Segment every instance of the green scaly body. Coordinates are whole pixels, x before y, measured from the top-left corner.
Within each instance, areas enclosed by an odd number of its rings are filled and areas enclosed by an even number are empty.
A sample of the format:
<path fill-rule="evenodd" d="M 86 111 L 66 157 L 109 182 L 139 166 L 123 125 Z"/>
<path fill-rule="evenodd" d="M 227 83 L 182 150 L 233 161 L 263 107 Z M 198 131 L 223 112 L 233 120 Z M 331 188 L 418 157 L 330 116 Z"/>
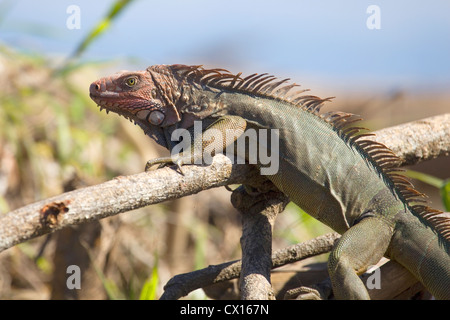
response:
<path fill-rule="evenodd" d="M 283 85 L 287 80 L 278 81 L 272 76 L 254 75 L 244 78 L 221 69 L 205 70 L 197 66 L 151 66 L 146 71 L 124 73 L 101 79 L 91 85 L 91 97 L 101 106 L 133 120 L 143 128 L 145 132 L 159 143 L 171 150 L 176 144 L 170 140 L 170 135 L 178 128 L 191 129 L 195 120 L 202 120 L 204 128 L 217 130 L 225 136 L 227 129 L 249 130 L 278 129 L 279 139 L 279 170 L 267 177 L 296 204 L 317 219 L 343 235 L 330 255 L 329 270 L 335 296 L 339 298 L 370 298 L 358 275 L 377 262 L 384 255 L 399 262 L 418 278 L 438 299 L 450 299 L 450 222 L 442 218 L 438 222 L 431 220 L 440 212 L 415 203 L 420 200 L 420 194 L 394 170 L 398 159 L 386 147 L 364 138 L 367 134 L 359 134 L 359 128 L 349 126 L 356 120 L 353 115 L 342 113 L 319 114 L 319 109 L 324 100 L 314 97 L 288 93 L 295 85 Z M 206 142 L 196 139 L 193 145 L 205 148 L 209 144 L 222 149 L 231 142 Z M 180 166 L 193 160 L 191 154 L 181 154 L 175 162 Z M 170 158 L 151 160 L 148 165 L 175 161 Z"/>

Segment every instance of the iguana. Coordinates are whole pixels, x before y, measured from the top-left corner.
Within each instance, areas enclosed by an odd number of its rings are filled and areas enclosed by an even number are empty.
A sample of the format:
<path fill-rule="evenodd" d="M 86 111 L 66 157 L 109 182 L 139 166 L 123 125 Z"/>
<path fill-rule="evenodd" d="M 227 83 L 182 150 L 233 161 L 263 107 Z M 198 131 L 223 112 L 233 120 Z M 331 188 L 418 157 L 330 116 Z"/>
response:
<path fill-rule="evenodd" d="M 191 135 L 196 121 L 201 121 L 204 139 L 194 137 L 193 148 L 219 147 L 223 149 L 236 139 L 211 138 L 210 132 L 226 135 L 227 129 L 233 129 L 243 135 L 251 129 L 257 131 L 278 129 L 279 166 L 277 172 L 266 176 L 296 204 L 312 216 L 343 235 L 329 255 L 328 268 L 335 297 L 339 299 L 369 299 L 368 292 L 358 275 L 377 262 L 384 255 L 406 267 L 437 299 L 450 299 L 450 219 L 440 216 L 440 212 L 425 205 L 422 194 L 415 190 L 397 167 L 399 159 L 384 145 L 366 138 L 370 133 L 353 125 L 359 118 L 353 114 L 340 112 L 320 113 L 320 107 L 331 98 L 323 99 L 293 89 L 298 86 L 287 79 L 278 79 L 267 74 L 252 74 L 243 78 L 241 73 L 233 74 L 223 69 L 206 69 L 201 66 L 171 65 L 154 65 L 143 71 L 131 72 L 125 71 L 94 81 L 90 87 L 90 96 L 100 107 L 134 121 L 156 142 L 170 150 L 175 150 L 178 142 L 170 139 L 176 128 L 188 129 Z M 198 158 L 192 150 L 172 157 L 149 160 L 147 167 L 160 163 L 176 163 L 179 167 Z M 261 139 L 256 143 L 271 145 L 269 139 Z M 256 164 L 263 169 L 264 164 L 258 160 Z"/>

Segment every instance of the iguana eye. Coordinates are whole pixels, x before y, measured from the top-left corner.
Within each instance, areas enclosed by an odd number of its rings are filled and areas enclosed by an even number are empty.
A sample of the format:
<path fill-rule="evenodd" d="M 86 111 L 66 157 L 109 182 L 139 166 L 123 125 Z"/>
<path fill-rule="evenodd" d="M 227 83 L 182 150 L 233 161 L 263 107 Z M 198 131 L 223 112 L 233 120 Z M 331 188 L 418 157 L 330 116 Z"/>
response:
<path fill-rule="evenodd" d="M 130 87 L 134 87 L 132 86 L 136 85 L 137 81 L 138 80 L 134 77 L 129 77 L 131 78 L 127 78 L 125 81 L 126 85 Z"/>

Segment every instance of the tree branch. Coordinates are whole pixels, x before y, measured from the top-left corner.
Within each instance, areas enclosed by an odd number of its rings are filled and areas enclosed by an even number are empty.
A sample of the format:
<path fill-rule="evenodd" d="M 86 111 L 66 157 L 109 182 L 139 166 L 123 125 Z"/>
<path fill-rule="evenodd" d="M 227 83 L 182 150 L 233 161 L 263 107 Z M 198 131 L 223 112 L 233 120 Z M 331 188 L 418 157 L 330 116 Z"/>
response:
<path fill-rule="evenodd" d="M 433 159 L 438 157 L 450 155 L 450 113 L 440 115 L 419 120 L 387 128 L 379 130 L 375 132 L 376 136 L 367 138 L 384 144 L 388 147 L 399 157 L 403 160 L 402 165 L 413 165 L 420 162 Z"/>
<path fill-rule="evenodd" d="M 176 275 L 168 281 L 164 288 L 165 292 L 161 297 L 162 300 L 170 299 L 178 299 L 186 295 L 192 291 L 203 287 L 237 278 L 240 276 L 242 268 L 242 260 L 236 260 L 216 265 L 211 265 L 206 268 L 183 274 Z M 271 269 L 279 267 L 314 256 L 329 252 L 340 235 L 336 233 L 330 233 L 299 244 L 292 245 L 274 252 L 271 259 L 272 265 Z"/>
<path fill-rule="evenodd" d="M 242 222 L 242 235 L 241 239 L 242 257 L 242 264 L 240 276 L 240 286 L 242 299 L 249 300 L 266 300 L 275 298 L 270 281 L 272 262 L 271 256 L 272 252 L 272 232 L 277 215 L 283 211 L 289 202 L 289 198 L 275 187 L 269 180 L 265 180 L 261 186 L 257 186 L 259 194 L 249 194 L 243 186 L 234 190 L 231 199 L 232 205 L 241 212 Z"/>
<path fill-rule="evenodd" d="M 79 189 L 69 192 L 31 204 L 5 214 L 0 217 L 0 252 L 24 241 L 58 230 L 70 225 L 75 225 L 103 218 L 142 207 L 194 194 L 207 189 L 233 184 L 240 184 L 249 179 L 259 176 L 257 171 L 250 166 L 242 165 L 232 165 L 230 159 L 222 155 L 217 155 L 210 166 L 187 166 L 183 168 L 184 176 L 172 168 L 163 168 L 158 170 L 127 176 L 120 176 L 101 184 Z"/>
<path fill-rule="evenodd" d="M 101 184 L 69 192 L 31 204 L 5 214 L 0 217 L 0 251 L 38 236 L 49 233 L 69 225 L 73 225 L 99 219 L 153 204 L 197 193 L 203 190 L 231 184 L 239 184 L 258 178 L 258 171 L 251 166 L 232 164 L 230 160 L 222 155 L 217 155 L 210 166 L 184 166 L 185 176 L 170 168 L 165 168 L 151 172 L 119 177 Z M 405 164 L 412 164 L 444 155 L 450 154 L 450 113 L 429 118 L 378 131 L 375 139 L 393 149 L 400 158 L 405 159 Z"/>

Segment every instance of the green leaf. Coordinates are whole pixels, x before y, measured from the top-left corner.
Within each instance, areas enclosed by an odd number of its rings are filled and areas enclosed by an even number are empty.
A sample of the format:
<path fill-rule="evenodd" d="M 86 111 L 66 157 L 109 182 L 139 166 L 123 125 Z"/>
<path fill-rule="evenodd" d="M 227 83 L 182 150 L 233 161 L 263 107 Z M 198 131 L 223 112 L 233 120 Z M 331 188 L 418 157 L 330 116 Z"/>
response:
<path fill-rule="evenodd" d="M 139 300 L 155 300 L 156 298 L 157 290 L 159 281 L 158 270 L 158 264 L 157 259 L 153 268 L 152 267 L 152 272 L 150 276 L 145 282 L 141 291 Z"/>
<path fill-rule="evenodd" d="M 72 56 L 74 58 L 80 56 L 92 42 L 108 29 L 113 21 L 117 16 L 127 5 L 135 0 L 117 0 L 111 7 L 108 13 L 91 31 L 80 44 Z"/>
<path fill-rule="evenodd" d="M 441 179 L 424 173 L 411 170 L 407 170 L 405 175 L 411 178 L 421 181 L 437 188 L 440 190 L 440 193 L 445 209 L 450 212 L 450 179 L 443 180 Z"/>
<path fill-rule="evenodd" d="M 445 179 L 447 180 L 444 180 L 442 185 L 440 189 L 441 196 L 444 204 L 444 206 L 447 212 L 450 212 L 450 179 Z"/>
<path fill-rule="evenodd" d="M 62 67 L 56 70 L 56 74 L 64 74 L 69 70 L 73 68 L 74 62 L 77 58 L 83 54 L 93 41 L 94 41 L 101 35 L 109 29 L 111 25 L 120 13 L 124 11 L 125 7 L 135 0 L 116 0 L 110 8 L 107 14 L 87 35 L 81 42 L 75 50 L 73 54 L 69 57 Z"/>
<path fill-rule="evenodd" d="M 437 188 L 441 187 L 443 183 L 443 180 L 428 174 L 412 170 L 406 170 L 405 175 L 411 178 L 416 179 L 423 182 L 428 184 Z"/>

